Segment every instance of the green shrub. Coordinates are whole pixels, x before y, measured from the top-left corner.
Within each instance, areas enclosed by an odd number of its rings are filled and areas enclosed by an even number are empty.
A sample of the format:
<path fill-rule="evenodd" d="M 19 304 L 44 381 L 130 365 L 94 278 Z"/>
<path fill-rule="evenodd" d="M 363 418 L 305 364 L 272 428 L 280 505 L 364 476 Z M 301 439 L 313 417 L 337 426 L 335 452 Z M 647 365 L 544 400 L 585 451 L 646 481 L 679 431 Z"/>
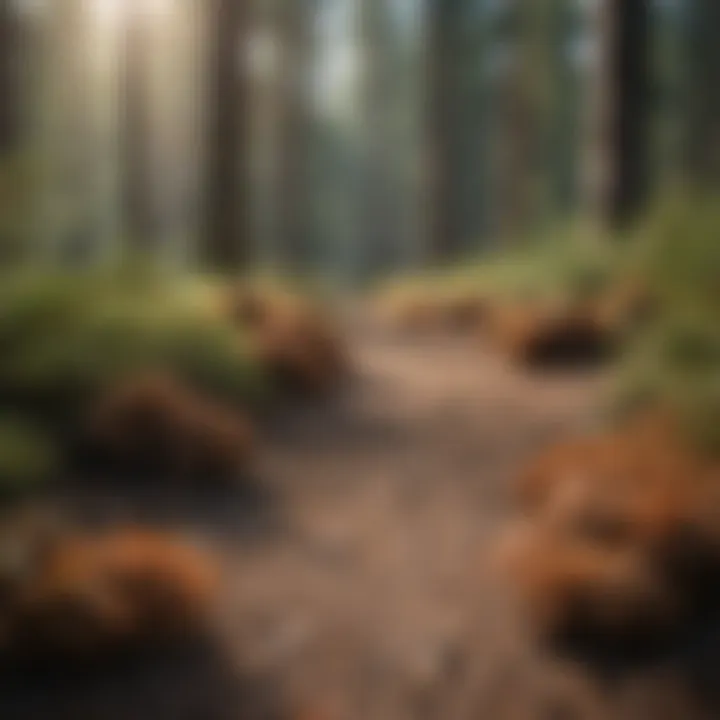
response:
<path fill-rule="evenodd" d="M 598 295 L 613 282 L 623 266 L 625 250 L 622 244 L 592 236 L 578 224 L 571 224 L 544 236 L 519 244 L 508 251 L 503 251 L 472 261 L 466 261 L 457 267 L 405 277 L 390 283 L 390 288 L 403 288 L 435 293 L 460 292 L 480 292 L 499 299 L 539 299 L 558 298 L 571 300 L 584 299 Z"/>
<path fill-rule="evenodd" d="M 720 450 L 720 211 L 713 199 L 676 196 L 662 201 L 641 229 L 632 254 L 630 267 L 635 275 L 643 278 L 654 297 L 658 298 L 660 310 L 646 329 L 631 344 L 618 389 L 613 399 L 620 411 L 647 403 L 670 407 L 683 421 L 690 434 L 712 450 Z"/>
<path fill-rule="evenodd" d="M 655 293 L 662 299 L 673 312 L 682 311 L 703 315 L 714 314 L 716 320 L 720 307 L 720 208 L 716 198 L 711 196 L 697 197 L 679 194 L 664 199 L 657 206 L 641 229 L 636 244 L 633 261 L 639 272 L 643 274 Z"/>
<path fill-rule="evenodd" d="M 52 478 L 60 469 L 60 456 L 56 447 L 43 432 L 33 426 L 14 417 L 0 417 L 0 500 L 6 500 L 34 490 Z"/>
<path fill-rule="evenodd" d="M 201 390 L 242 405 L 261 403 L 268 389 L 259 368 L 253 363 L 241 333 L 219 314 L 210 312 L 197 285 L 174 278 L 98 273 L 69 275 L 33 273 L 7 282 L 0 291 L 0 398 L 4 404 L 58 432 L 70 431 L 86 403 L 101 389 L 136 371 L 167 370 Z"/>
<path fill-rule="evenodd" d="M 28 149 L 20 149 L 9 156 L 4 155 L 0 163 L 0 266 L 17 262 L 27 258 L 32 244 L 32 236 L 37 224 L 38 175 L 35 169 L 36 159 Z"/>

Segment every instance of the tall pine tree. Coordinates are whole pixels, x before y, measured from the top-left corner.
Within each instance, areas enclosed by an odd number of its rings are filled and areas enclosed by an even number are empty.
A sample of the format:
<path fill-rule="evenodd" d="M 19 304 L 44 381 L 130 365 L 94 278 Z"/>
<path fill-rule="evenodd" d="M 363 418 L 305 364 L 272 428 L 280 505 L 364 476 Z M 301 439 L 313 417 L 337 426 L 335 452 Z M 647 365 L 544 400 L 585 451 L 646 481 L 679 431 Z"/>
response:
<path fill-rule="evenodd" d="M 216 270 L 231 271 L 239 269 L 246 265 L 250 256 L 250 234 L 251 219 L 249 195 L 249 156 L 248 152 L 249 102 L 248 75 L 245 64 L 250 18 L 247 0 L 208 0 L 209 49 L 208 78 L 209 88 L 207 126 L 207 165 L 204 234 L 202 239 L 201 252 L 206 265 Z"/>

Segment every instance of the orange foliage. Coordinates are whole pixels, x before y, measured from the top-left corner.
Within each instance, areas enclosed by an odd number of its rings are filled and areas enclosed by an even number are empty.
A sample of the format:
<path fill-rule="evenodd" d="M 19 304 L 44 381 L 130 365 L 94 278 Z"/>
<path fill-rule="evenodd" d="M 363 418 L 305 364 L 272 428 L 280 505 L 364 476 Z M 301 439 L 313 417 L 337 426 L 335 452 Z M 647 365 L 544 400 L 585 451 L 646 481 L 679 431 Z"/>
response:
<path fill-rule="evenodd" d="M 253 452 L 254 438 L 250 422 L 238 412 L 231 411 L 201 396 L 170 376 L 163 374 L 147 374 L 132 377 L 107 391 L 97 402 L 89 415 L 88 436 L 90 445 L 110 462 L 132 470 L 151 471 L 176 480 L 192 480 L 200 478 L 225 479 L 233 478 L 244 469 Z"/>
<path fill-rule="evenodd" d="M 244 290 L 238 290 L 231 294 L 231 317 L 249 333 L 254 350 L 261 364 L 280 385 L 287 389 L 317 394 L 333 389 L 348 372 L 349 362 L 344 345 L 328 320 L 317 309 L 297 298 L 266 294 Z"/>
<path fill-rule="evenodd" d="M 672 589 L 642 554 L 626 549 L 611 549 L 581 542 L 570 543 L 537 526 L 528 526 L 513 541 L 515 546 L 506 552 L 505 568 L 520 592 L 520 596 L 534 626 L 543 635 L 557 640 L 575 636 L 604 636 L 625 640 L 648 633 L 665 632 L 674 629 L 682 616 L 683 605 Z"/>
<path fill-rule="evenodd" d="M 91 654 L 139 643 L 154 642 L 166 638 L 204 632 L 219 585 L 219 571 L 214 561 L 207 555 L 171 536 L 129 529 L 98 536 L 69 536 L 55 544 L 15 593 L 16 600 L 10 618 L 11 647 L 16 651 L 30 653 Z"/>
<path fill-rule="evenodd" d="M 716 463 L 702 456 L 682 440 L 682 435 L 669 416 L 656 412 L 638 418 L 617 433 L 583 438 L 550 448 L 533 461 L 521 477 L 518 496 L 525 518 L 512 534 L 503 554 L 512 578 L 543 629 L 582 624 L 592 632 L 631 633 L 641 628 L 667 629 L 681 612 L 720 600 L 720 473 Z"/>

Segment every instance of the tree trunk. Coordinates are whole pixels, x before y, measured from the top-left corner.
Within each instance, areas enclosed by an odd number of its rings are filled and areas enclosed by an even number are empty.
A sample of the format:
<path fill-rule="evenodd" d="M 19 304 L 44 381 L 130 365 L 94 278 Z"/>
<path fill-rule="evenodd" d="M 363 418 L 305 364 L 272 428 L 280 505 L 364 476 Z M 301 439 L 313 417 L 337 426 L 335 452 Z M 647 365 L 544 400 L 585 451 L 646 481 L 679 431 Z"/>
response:
<path fill-rule="evenodd" d="M 153 160 L 154 154 L 148 79 L 151 69 L 153 42 L 147 18 L 140 8 L 140 4 L 137 0 L 128 4 L 123 52 L 124 70 L 123 83 L 124 91 L 122 99 L 124 112 L 123 135 L 123 203 L 125 238 L 132 250 L 142 253 L 153 252 L 158 228 L 155 200 L 156 196 L 153 178 Z"/>
<path fill-rule="evenodd" d="M 453 257 L 457 251 L 456 227 L 453 209 L 454 143 L 454 128 L 457 110 L 456 99 L 456 79 L 454 57 L 454 35 L 457 6 L 455 0 L 430 0 L 426 20 L 426 67 L 428 78 L 428 126 L 427 202 L 429 241 L 429 260 L 444 261 Z"/>
<path fill-rule="evenodd" d="M 363 246 L 361 275 L 370 276 L 394 264 L 398 230 L 395 212 L 398 202 L 394 194 L 393 175 L 398 149 L 393 143 L 390 124 L 396 98 L 393 85 L 397 69 L 392 54 L 392 38 L 387 3 L 382 0 L 364 0 L 360 9 L 360 29 L 363 57 L 363 72 L 360 90 L 361 96 L 363 165 L 362 196 L 359 221 L 362 225 Z"/>
<path fill-rule="evenodd" d="M 645 202 L 648 188 L 648 164 L 649 12 L 647 0 L 607 0 L 597 4 L 594 26 L 598 51 L 591 81 L 592 95 L 589 105 L 589 152 L 586 183 L 590 211 L 604 228 L 619 228 L 633 220 Z"/>
<path fill-rule="evenodd" d="M 71 263 L 86 263 L 96 250 L 93 222 L 94 192 L 97 186 L 94 168 L 97 153 L 93 142 L 94 138 L 92 81 L 88 57 L 90 24 L 87 3 L 82 0 L 58 0 L 47 8 L 44 43 L 48 54 L 43 72 L 48 94 L 43 98 L 40 107 L 46 134 L 41 152 L 47 186 L 44 192 L 46 205 L 44 246 L 49 258 Z"/>
<path fill-rule="evenodd" d="M 720 181 L 720 89 L 720 47 L 718 43 L 718 29 L 720 25 L 720 3 L 716 0 L 691 0 L 686 8 L 688 28 L 686 36 L 688 61 L 686 65 L 686 172 L 691 181 L 700 186 L 717 186 Z"/>
<path fill-rule="evenodd" d="M 22 131 L 23 110 L 21 99 L 21 55 L 22 51 L 21 22 L 15 3 L 10 0 L 0 0 L 0 158 L 17 147 Z"/>
<path fill-rule="evenodd" d="M 307 77 L 312 49 L 311 24 L 314 3 L 310 0 L 295 0 L 291 2 L 280 2 L 277 11 L 280 30 L 280 65 L 277 79 L 279 91 L 278 103 L 279 133 L 277 185 L 278 238 L 281 263 L 296 272 L 307 262 L 309 250 L 306 246 L 308 231 L 308 211 L 311 200 L 308 190 L 308 165 L 309 99 L 307 89 Z"/>
<path fill-rule="evenodd" d="M 527 3 L 519 2 L 510 12 L 508 23 L 511 28 L 508 32 L 505 64 L 498 82 L 498 125 L 495 131 L 495 139 L 499 146 L 499 154 L 497 184 L 497 216 L 496 233 L 503 242 L 513 242 L 527 231 L 532 211 L 532 183 L 534 134 L 538 120 L 536 109 L 533 104 L 532 89 L 533 74 L 531 37 L 528 28 L 529 17 Z"/>
<path fill-rule="evenodd" d="M 207 265 L 215 270 L 232 271 L 247 265 L 250 253 L 249 179 L 247 137 L 249 122 L 247 72 L 243 61 L 248 19 L 247 0 L 212 0 L 210 4 L 209 73 L 208 143 L 205 220 L 205 235 L 201 250 Z"/>
<path fill-rule="evenodd" d="M 650 99 L 649 95 L 650 27 L 650 11 L 646 0 L 623 0 L 616 9 L 620 16 L 615 74 L 617 79 L 616 150 L 618 168 L 614 194 L 612 198 L 612 219 L 617 225 L 622 225 L 634 219 L 647 200 L 649 151 L 650 145 L 648 140 Z"/>

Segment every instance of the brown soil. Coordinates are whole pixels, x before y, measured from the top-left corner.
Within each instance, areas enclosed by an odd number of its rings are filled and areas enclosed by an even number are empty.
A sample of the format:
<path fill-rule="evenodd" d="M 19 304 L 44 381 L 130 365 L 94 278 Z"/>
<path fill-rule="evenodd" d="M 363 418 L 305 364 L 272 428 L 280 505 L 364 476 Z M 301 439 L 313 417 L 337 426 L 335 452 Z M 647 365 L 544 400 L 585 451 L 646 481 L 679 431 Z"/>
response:
<path fill-rule="evenodd" d="M 689 720 L 720 717 L 716 659 L 708 634 L 681 654 L 637 668 L 599 667 L 559 658 L 539 648 L 495 565 L 494 544 L 512 510 L 512 481 L 521 465 L 544 444 L 585 430 L 595 422 L 602 376 L 533 376 L 514 369 L 469 342 L 451 339 L 419 341 L 384 335 L 372 328 L 361 328 L 353 336 L 358 377 L 341 398 L 323 405 L 297 407 L 274 427 L 258 474 L 269 498 L 256 503 L 248 515 L 246 502 L 171 503 L 159 503 L 166 516 L 191 518 L 226 550 L 228 590 L 218 620 L 227 662 L 242 669 L 244 678 L 262 678 L 250 694 L 216 665 L 184 666 L 176 674 L 153 663 L 158 682 L 137 679 L 138 669 L 96 692 L 95 684 L 75 693 L 34 693 L 32 702 L 13 685 L 12 702 L 1 702 L 8 680 L 0 680 L 0 715 L 3 719 L 51 717 L 186 720 L 268 717 L 268 706 L 282 705 L 291 718 L 326 720 Z M 43 715 L 40 705 L 50 699 L 52 710 Z"/>

